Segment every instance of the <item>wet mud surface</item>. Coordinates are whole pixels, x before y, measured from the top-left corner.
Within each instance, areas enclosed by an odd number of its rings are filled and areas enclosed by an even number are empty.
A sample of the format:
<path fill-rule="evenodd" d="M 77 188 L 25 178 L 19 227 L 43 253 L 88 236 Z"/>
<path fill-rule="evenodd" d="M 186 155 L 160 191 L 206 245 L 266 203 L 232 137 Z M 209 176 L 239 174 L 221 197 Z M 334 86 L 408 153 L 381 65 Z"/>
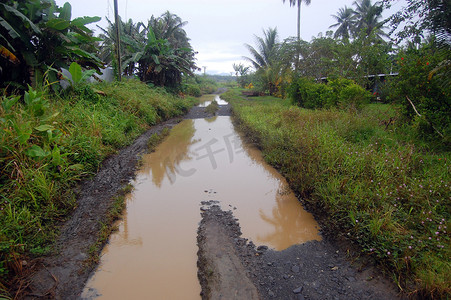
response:
<path fill-rule="evenodd" d="M 332 243 L 324 239 L 320 241 L 313 241 L 291 247 L 282 251 L 271 250 L 264 246 L 257 247 L 250 241 L 242 237 L 239 224 L 231 211 L 224 211 L 213 201 L 207 201 L 202 208 L 202 219 L 198 232 L 198 263 L 199 269 L 198 276 L 201 283 L 203 299 L 337 299 L 401 299 L 397 294 L 395 287 L 379 274 L 371 267 L 358 269 L 349 262 L 344 252 L 340 252 Z M 258 291 L 258 297 L 245 298 L 238 296 L 246 291 L 250 291 L 255 287 Z M 240 280 L 243 273 L 252 281 L 252 286 L 245 280 Z M 236 279 L 242 282 L 242 291 L 235 287 Z M 227 266 L 222 266 L 223 255 L 228 257 L 224 262 L 229 262 Z M 237 276 L 231 278 L 228 273 L 234 270 Z M 211 229 L 219 228 L 215 232 Z"/>

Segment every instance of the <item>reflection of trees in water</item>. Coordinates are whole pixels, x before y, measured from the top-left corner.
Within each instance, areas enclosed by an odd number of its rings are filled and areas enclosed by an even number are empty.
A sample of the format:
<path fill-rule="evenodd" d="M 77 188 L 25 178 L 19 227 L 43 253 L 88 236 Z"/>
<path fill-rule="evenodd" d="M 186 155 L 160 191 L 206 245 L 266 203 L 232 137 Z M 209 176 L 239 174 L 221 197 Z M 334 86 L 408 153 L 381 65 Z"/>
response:
<path fill-rule="evenodd" d="M 217 120 L 217 116 L 213 116 L 215 117 L 207 118 L 203 119 L 208 123 L 212 123 L 216 121 Z"/>
<path fill-rule="evenodd" d="M 114 235 L 117 239 L 120 245 L 125 245 L 142 246 L 143 242 L 142 237 L 138 237 L 134 239 L 130 239 L 129 237 L 128 222 L 128 214 L 124 213 L 122 217 L 120 222 L 123 226 L 123 231 L 116 231 Z"/>
<path fill-rule="evenodd" d="M 172 129 L 170 134 L 157 148 L 156 152 L 150 154 L 145 157 L 141 171 L 147 175 L 151 170 L 153 183 L 159 188 L 166 174 L 167 175 L 172 184 L 175 180 L 175 176 L 182 171 L 179 166 L 182 161 L 191 160 L 192 158 L 188 150 L 191 145 L 197 142 L 196 140 L 192 140 L 195 132 L 194 124 L 194 120 L 185 120 Z"/>
<path fill-rule="evenodd" d="M 270 215 L 265 214 L 262 210 L 258 211 L 262 220 L 271 225 L 274 230 L 273 232 L 262 236 L 258 235 L 257 238 L 265 244 L 268 244 L 273 246 L 279 250 L 285 249 L 291 245 L 314 239 L 317 233 L 316 224 L 313 218 L 302 218 L 302 207 L 290 205 L 291 200 L 289 198 L 293 196 L 290 191 L 289 195 L 285 192 L 280 193 L 276 193 L 275 205 L 272 210 L 272 214 Z M 281 182 L 279 185 L 279 191 L 287 190 Z"/>

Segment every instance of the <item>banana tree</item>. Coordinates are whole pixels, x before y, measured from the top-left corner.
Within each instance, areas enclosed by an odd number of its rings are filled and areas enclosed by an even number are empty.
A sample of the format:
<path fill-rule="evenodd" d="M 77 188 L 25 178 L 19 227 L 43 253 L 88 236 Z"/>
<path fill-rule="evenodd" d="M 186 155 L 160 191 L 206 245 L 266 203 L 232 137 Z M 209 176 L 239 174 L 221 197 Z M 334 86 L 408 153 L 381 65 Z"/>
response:
<path fill-rule="evenodd" d="M 157 39 L 152 28 L 148 27 L 147 44 L 141 56 L 138 61 L 139 65 L 139 76 L 142 81 L 149 82 L 162 86 L 174 86 L 180 83 L 182 74 L 193 75 L 191 70 L 195 67 L 193 62 L 194 58 L 194 51 L 190 48 L 174 48 L 167 39 Z"/>
<path fill-rule="evenodd" d="M 93 37 L 91 31 L 85 25 L 101 20 L 99 17 L 82 17 L 71 20 L 71 4 L 65 3 L 62 7 L 58 7 L 53 0 L 33 0 L 19 1 L 8 0 L 0 2 L 0 70 L 1 74 L 0 87 L 11 86 L 24 90 L 28 84 L 35 86 L 43 84 L 51 84 L 57 81 L 58 71 L 62 68 L 67 68 L 70 63 L 74 61 L 87 68 L 98 70 L 103 65 L 94 53 L 93 48 L 87 49 L 85 45 L 91 45 L 100 40 Z M 59 85 L 53 85 L 56 89 Z"/>

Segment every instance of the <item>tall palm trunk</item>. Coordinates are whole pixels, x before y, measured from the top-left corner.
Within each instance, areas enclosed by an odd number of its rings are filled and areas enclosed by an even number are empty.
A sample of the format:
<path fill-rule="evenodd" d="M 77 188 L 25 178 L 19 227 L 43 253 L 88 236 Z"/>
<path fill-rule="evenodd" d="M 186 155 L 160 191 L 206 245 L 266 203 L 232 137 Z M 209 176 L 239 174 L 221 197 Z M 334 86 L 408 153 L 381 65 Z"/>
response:
<path fill-rule="evenodd" d="M 298 50 L 296 55 L 295 70 L 296 74 L 298 70 L 299 61 L 300 57 L 300 51 L 299 47 L 300 43 L 300 27 L 301 9 L 301 2 L 303 1 L 298 0 L 298 4 L 297 25 L 297 34 Z"/>
<path fill-rule="evenodd" d="M 300 25 L 301 11 L 301 2 L 303 1 L 298 1 L 298 13 L 297 18 L 298 16 L 297 21 L 297 37 L 299 43 L 300 41 L 300 29 L 301 23 Z"/>

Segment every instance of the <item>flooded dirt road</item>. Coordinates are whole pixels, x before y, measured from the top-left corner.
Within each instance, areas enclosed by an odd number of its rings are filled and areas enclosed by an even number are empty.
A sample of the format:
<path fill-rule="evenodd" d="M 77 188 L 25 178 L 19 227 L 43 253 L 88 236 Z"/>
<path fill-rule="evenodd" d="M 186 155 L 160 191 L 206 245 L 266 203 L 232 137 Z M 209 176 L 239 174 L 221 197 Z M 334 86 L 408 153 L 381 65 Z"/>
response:
<path fill-rule="evenodd" d="M 309 213 L 305 212 L 281 176 L 273 169 L 264 163 L 258 150 L 245 146 L 233 127 L 230 117 L 220 117 L 206 119 L 188 119 L 175 126 L 168 137 L 153 153 L 145 155 L 140 170 L 132 183 L 136 189 L 128 196 L 123 218 L 118 224 L 119 229 L 111 238 L 102 253 L 100 265 L 85 287 L 82 299 L 120 299 L 124 298 L 169 299 L 200 299 L 200 287 L 197 277 L 197 256 L 196 233 L 200 217 L 200 206 L 202 201 L 216 200 L 225 209 L 231 209 L 239 220 L 244 237 L 259 245 L 263 244 L 280 251 L 292 245 L 311 240 L 320 240 L 317 223 Z"/>

